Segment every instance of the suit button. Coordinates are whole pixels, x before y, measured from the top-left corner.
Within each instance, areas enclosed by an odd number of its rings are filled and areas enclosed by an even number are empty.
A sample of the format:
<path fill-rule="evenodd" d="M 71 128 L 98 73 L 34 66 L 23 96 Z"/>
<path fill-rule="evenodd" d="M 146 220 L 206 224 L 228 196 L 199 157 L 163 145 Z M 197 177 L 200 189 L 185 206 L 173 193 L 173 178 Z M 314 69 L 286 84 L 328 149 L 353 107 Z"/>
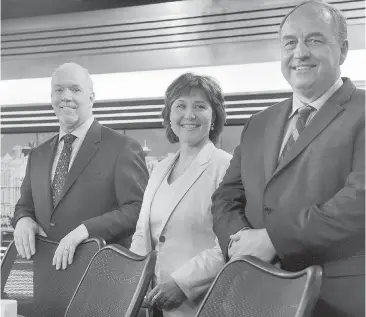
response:
<path fill-rule="evenodd" d="M 267 208 L 265 205 L 264 210 L 267 214 L 270 214 L 272 211 L 272 209 L 268 207 Z"/>
<path fill-rule="evenodd" d="M 165 236 L 160 236 L 159 238 L 159 242 L 164 243 L 166 239 Z"/>
<path fill-rule="evenodd" d="M 55 221 L 51 221 L 50 224 L 51 227 L 54 227 L 56 225 Z"/>

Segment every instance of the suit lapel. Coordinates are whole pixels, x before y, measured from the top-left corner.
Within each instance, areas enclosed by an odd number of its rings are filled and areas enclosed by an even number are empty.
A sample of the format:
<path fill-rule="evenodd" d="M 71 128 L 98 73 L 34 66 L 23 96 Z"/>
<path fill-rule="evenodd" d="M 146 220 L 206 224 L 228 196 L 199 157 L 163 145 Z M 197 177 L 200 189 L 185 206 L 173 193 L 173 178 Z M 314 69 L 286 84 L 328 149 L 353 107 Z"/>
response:
<path fill-rule="evenodd" d="M 180 151 L 179 151 L 173 155 L 164 165 L 158 166 L 159 170 L 155 171 L 154 170 L 155 177 L 151 177 L 149 181 L 150 182 L 148 191 L 146 194 L 147 198 L 146 205 L 150 210 L 151 204 L 160 185 L 166 176 L 177 159 L 179 155 Z"/>
<path fill-rule="evenodd" d="M 273 118 L 270 119 L 265 130 L 265 140 L 264 156 L 264 160 L 265 178 L 267 183 L 271 177 L 277 165 L 279 151 L 282 143 L 284 129 L 292 107 L 292 97 L 280 104 L 273 106 L 280 109 L 273 109 L 275 113 L 274 112 Z"/>
<path fill-rule="evenodd" d="M 166 164 L 156 166 L 154 172 L 154 177 L 149 178 L 149 183 L 147 187 L 144 196 L 142 209 L 143 208 L 149 209 L 145 213 L 148 215 L 150 215 L 151 209 L 151 205 L 157 191 L 160 185 L 165 178 L 174 163 L 179 155 L 179 151 L 167 161 Z M 149 216 L 144 218 L 144 224 L 146 241 L 146 252 L 150 252 L 153 248 L 150 227 L 150 216 Z"/>
<path fill-rule="evenodd" d="M 51 139 L 49 143 L 45 144 L 45 149 L 41 152 L 42 158 L 40 161 L 45 163 L 38 169 L 39 179 L 41 182 L 39 189 L 43 196 L 45 200 L 45 204 L 46 210 L 52 210 L 53 208 L 52 196 L 51 179 L 52 167 L 55 153 L 57 148 L 59 135 L 58 137 L 58 133 L 54 138 Z"/>
<path fill-rule="evenodd" d="M 205 170 L 207 167 L 211 156 L 215 148 L 215 146 L 211 142 L 206 145 L 201 150 L 188 169 L 186 174 L 179 176 L 184 177 L 182 180 L 181 186 L 174 196 L 171 199 L 167 208 L 170 211 L 166 214 L 164 216 L 160 230 L 161 233 L 176 207 L 192 186 Z"/>
<path fill-rule="evenodd" d="M 326 127 L 343 109 L 341 106 L 327 102 L 322 107 L 319 111 L 314 117 L 306 128 L 301 134 L 297 140 L 292 146 L 289 152 L 283 158 L 275 172 L 275 175 L 288 164 L 303 151 L 312 140 L 322 131 L 326 128 Z"/>
<path fill-rule="evenodd" d="M 101 125 L 96 121 L 94 121 L 87 133 L 83 142 L 79 150 L 67 176 L 60 198 L 58 202 L 54 208 L 55 209 L 70 188 L 87 165 L 98 149 L 99 147 L 99 143 L 101 140 Z"/>
<path fill-rule="evenodd" d="M 345 103 L 350 98 L 352 93 L 355 88 L 348 78 L 346 79 L 342 87 L 334 93 L 322 107 L 314 117 L 306 128 L 301 134 L 297 140 L 293 145 L 290 150 L 280 163 L 275 172 L 273 176 L 279 172 L 305 149 L 314 138 L 318 135 L 333 121 L 336 116 L 344 110 L 344 109 L 341 105 Z"/>

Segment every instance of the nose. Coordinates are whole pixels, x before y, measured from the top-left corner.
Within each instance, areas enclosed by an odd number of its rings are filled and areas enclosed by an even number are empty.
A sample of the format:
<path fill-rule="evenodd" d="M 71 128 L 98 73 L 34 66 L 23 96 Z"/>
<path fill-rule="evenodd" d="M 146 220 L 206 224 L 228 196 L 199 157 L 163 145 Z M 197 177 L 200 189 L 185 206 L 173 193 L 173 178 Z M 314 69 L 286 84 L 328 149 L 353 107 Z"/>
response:
<path fill-rule="evenodd" d="M 190 120 L 195 118 L 195 116 L 194 109 L 191 107 L 187 107 L 185 114 L 185 118 L 190 119 Z"/>
<path fill-rule="evenodd" d="M 306 58 L 310 56 L 310 52 L 309 48 L 304 42 L 300 41 L 299 41 L 294 51 L 294 57 L 299 58 L 297 59 L 302 59 Z"/>
<path fill-rule="evenodd" d="M 67 88 L 63 90 L 61 97 L 62 101 L 70 101 L 72 99 L 71 92 L 68 88 Z"/>

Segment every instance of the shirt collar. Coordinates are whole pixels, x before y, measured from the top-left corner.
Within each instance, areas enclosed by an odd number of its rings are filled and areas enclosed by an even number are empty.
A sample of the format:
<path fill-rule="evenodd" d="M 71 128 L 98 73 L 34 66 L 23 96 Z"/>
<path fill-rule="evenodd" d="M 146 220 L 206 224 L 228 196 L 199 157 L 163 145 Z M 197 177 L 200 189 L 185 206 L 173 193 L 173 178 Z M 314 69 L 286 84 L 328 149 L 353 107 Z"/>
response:
<path fill-rule="evenodd" d="M 343 82 L 340 76 L 333 85 L 321 96 L 318 99 L 314 101 L 309 104 L 310 105 L 318 111 L 333 94 L 343 85 Z M 298 96 L 294 93 L 293 96 L 293 102 L 292 111 L 288 118 L 290 118 L 295 114 L 298 109 L 306 105 L 300 100 Z"/>
<path fill-rule="evenodd" d="M 84 139 L 90 127 L 94 121 L 94 117 L 92 116 L 79 126 L 73 131 L 70 133 L 72 134 L 78 138 L 83 139 Z M 59 137 L 59 143 L 60 141 L 64 135 L 68 134 L 67 133 L 63 131 L 61 127 L 60 126 Z"/>

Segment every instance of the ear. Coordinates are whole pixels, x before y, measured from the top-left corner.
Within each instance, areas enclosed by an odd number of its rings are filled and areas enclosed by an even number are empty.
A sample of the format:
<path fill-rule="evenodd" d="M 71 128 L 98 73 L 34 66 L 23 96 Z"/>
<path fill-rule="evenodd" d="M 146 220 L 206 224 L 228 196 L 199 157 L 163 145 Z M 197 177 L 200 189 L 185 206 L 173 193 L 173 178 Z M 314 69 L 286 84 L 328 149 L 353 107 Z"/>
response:
<path fill-rule="evenodd" d="M 95 93 L 93 92 L 92 91 L 89 97 L 90 100 L 92 105 L 94 104 L 95 98 Z"/>
<path fill-rule="evenodd" d="M 341 46 L 341 51 L 339 65 L 342 65 L 346 59 L 348 51 L 348 40 L 345 40 Z"/>
<path fill-rule="evenodd" d="M 214 122 L 215 124 L 216 116 L 216 112 L 214 111 L 212 111 L 212 113 L 211 126 Z"/>

